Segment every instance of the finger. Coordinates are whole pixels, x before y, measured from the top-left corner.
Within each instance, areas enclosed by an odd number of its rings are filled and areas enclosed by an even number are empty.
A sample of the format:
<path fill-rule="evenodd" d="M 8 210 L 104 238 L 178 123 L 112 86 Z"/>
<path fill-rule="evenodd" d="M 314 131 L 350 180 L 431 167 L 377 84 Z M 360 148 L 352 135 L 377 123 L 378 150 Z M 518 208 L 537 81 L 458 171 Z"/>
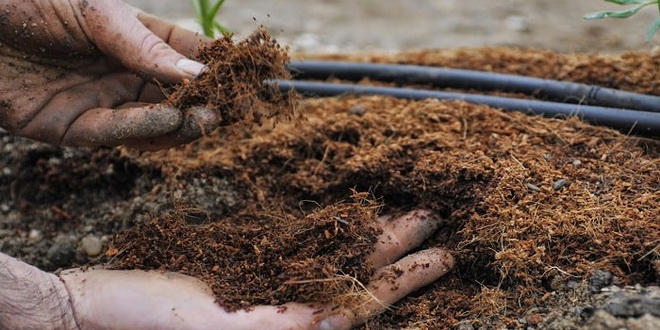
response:
<path fill-rule="evenodd" d="M 203 64 L 189 60 L 186 56 L 178 52 L 150 30 L 138 19 L 139 11 L 118 0 L 109 1 L 91 1 L 85 6 L 81 7 L 81 19 L 87 31 L 87 35 L 104 54 L 111 56 L 120 60 L 125 67 L 148 77 L 152 77 L 166 83 L 175 83 L 185 78 L 191 78 L 199 74 L 204 68 Z M 176 31 L 177 40 L 181 32 Z"/>
<path fill-rule="evenodd" d="M 189 58 L 195 58 L 198 56 L 200 48 L 206 44 L 211 42 L 212 39 L 198 33 L 188 30 L 177 25 L 163 20 L 153 15 L 142 12 L 138 13 L 138 20 L 147 28 L 153 32 L 157 36 L 163 40 L 178 52 Z"/>
<path fill-rule="evenodd" d="M 382 268 L 375 273 L 373 279 L 367 286 L 370 295 L 364 297 L 364 302 L 350 310 L 346 309 L 330 314 L 330 316 L 319 323 L 329 328 L 342 327 L 349 323 L 355 326 L 365 323 L 368 319 L 384 311 L 399 300 L 411 293 L 435 281 L 453 268 L 454 260 L 450 253 L 445 250 L 437 248 L 431 248 L 405 257 L 393 264 Z"/>
<path fill-rule="evenodd" d="M 220 125 L 221 118 L 217 111 L 202 107 L 192 107 L 186 111 L 186 116 L 180 128 L 174 132 L 166 135 L 150 138 L 142 138 L 124 142 L 122 143 L 128 147 L 141 150 L 157 150 L 164 149 L 188 143 L 212 132 Z"/>
<path fill-rule="evenodd" d="M 72 146 L 116 146 L 131 141 L 156 138 L 178 130 L 183 125 L 183 114 L 177 109 L 160 105 L 151 105 L 146 107 L 122 109 L 118 110 L 105 108 L 99 108 L 88 110 L 78 117 L 69 127 L 61 141 L 61 145 Z"/>
<path fill-rule="evenodd" d="M 243 310 L 232 313 L 231 322 L 226 322 L 225 329 L 271 329 L 275 330 L 280 329 L 315 329 L 319 328 L 320 316 L 326 314 L 326 307 L 320 305 L 316 306 L 312 304 L 290 303 L 280 306 L 258 306 L 253 308 L 248 311 Z M 329 328 L 327 329 L 348 329 L 352 323 L 345 321 L 345 326 Z"/>
<path fill-rule="evenodd" d="M 166 97 L 164 90 L 162 86 L 156 83 L 146 83 L 142 89 L 142 91 L 137 100 L 138 102 L 147 103 L 158 103 L 163 101 Z"/>
<path fill-rule="evenodd" d="M 115 73 L 99 77 L 92 81 L 80 82 L 75 86 L 62 90 L 50 98 L 24 127 L 20 130 L 20 134 L 37 140 L 57 145 L 60 144 L 70 125 L 89 109 L 102 108 L 113 108 L 128 101 L 133 101 L 137 99 L 144 84 L 144 79 L 130 73 Z"/>
<path fill-rule="evenodd" d="M 376 220 L 380 225 L 383 231 L 376 242 L 374 251 L 367 259 L 377 268 L 379 268 L 392 263 L 410 251 L 423 243 L 438 227 L 442 220 L 441 218 L 430 211 L 424 210 L 415 210 L 398 217 L 386 216 L 380 217 Z"/>

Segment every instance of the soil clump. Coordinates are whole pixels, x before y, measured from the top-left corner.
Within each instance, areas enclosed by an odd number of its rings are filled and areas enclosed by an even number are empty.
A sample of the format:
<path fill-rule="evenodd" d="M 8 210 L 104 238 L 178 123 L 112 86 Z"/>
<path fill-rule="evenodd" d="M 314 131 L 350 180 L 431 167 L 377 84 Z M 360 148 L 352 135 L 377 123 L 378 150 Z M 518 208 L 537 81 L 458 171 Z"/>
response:
<path fill-rule="evenodd" d="M 261 27 L 246 38 L 238 42 L 234 42 L 231 35 L 226 35 L 201 48 L 198 60 L 207 65 L 207 69 L 194 79 L 184 81 L 172 90 L 167 102 L 176 107 L 184 110 L 194 106 L 201 106 L 218 111 L 221 116 L 221 125 L 230 125 L 240 121 L 244 122 L 261 124 L 264 119 L 279 118 L 290 119 L 294 114 L 293 103 L 296 97 L 294 93 L 283 93 L 275 86 L 263 83 L 269 80 L 290 78 L 290 74 L 286 66 L 289 60 L 288 52 L 271 37 L 265 28 Z"/>

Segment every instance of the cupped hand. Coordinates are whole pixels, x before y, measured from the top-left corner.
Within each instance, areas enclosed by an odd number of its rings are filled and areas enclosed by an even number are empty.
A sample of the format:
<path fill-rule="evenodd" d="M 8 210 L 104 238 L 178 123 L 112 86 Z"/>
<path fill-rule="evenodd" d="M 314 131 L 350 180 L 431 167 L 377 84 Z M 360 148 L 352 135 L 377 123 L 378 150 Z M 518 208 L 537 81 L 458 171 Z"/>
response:
<path fill-rule="evenodd" d="M 159 84 L 172 84 L 185 79 L 192 79 L 203 70 L 203 64 L 188 59 L 195 56 L 203 37 L 139 11 L 118 0 L 43 0 L 27 1 L 11 0 L 0 3 L 0 102 L 0 126 L 15 134 L 57 145 L 78 146 L 107 146 L 126 145 L 141 149 L 161 149 L 191 141 L 216 128 L 219 122 L 218 114 L 205 108 L 194 108 L 184 114 L 179 109 L 153 104 L 163 100 L 164 96 Z"/>
<path fill-rule="evenodd" d="M 410 293 L 438 279 L 453 267 L 454 260 L 447 251 L 435 248 L 421 251 L 401 258 L 424 241 L 439 226 L 439 219 L 427 211 L 417 210 L 396 218 L 382 217 L 377 220 L 383 229 L 375 248 L 369 259 L 378 269 L 366 287 L 369 292 L 361 303 L 351 306 L 336 306 L 327 304 L 289 303 L 282 306 L 258 306 L 248 311 L 227 312 L 217 304 L 209 288 L 194 278 L 173 273 L 164 273 L 153 271 L 75 270 L 63 272 L 60 277 L 69 291 L 75 317 L 81 329 L 297 329 L 347 329 L 363 323 Z"/>

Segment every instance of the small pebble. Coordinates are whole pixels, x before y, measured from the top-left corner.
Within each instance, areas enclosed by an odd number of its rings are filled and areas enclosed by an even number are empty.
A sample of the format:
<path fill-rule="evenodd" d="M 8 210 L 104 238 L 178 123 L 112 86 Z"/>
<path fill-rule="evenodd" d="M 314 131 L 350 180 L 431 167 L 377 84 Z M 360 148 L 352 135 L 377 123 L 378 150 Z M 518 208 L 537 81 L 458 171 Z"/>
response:
<path fill-rule="evenodd" d="M 475 329 L 474 326 L 467 321 L 463 321 L 459 322 L 457 329 L 460 330 L 473 330 Z"/>
<path fill-rule="evenodd" d="M 28 238 L 33 241 L 37 241 L 41 239 L 42 238 L 42 234 L 40 230 L 35 229 L 31 229 L 28 235 Z"/>
<path fill-rule="evenodd" d="M 61 159 L 54 157 L 52 157 L 47 160 L 47 163 L 52 166 L 57 166 L 61 164 Z"/>
<path fill-rule="evenodd" d="M 552 183 L 554 184 L 552 185 L 554 190 L 558 190 L 565 186 L 565 185 L 567 181 L 564 179 L 560 179 Z"/>
<path fill-rule="evenodd" d="M 602 289 L 612 284 L 613 280 L 613 275 L 611 272 L 600 270 L 596 270 L 591 276 L 588 280 L 591 292 L 596 293 L 601 292 Z"/>
<path fill-rule="evenodd" d="M 628 329 L 633 330 L 640 330 L 657 329 L 660 325 L 660 317 L 649 313 L 647 313 L 637 318 L 628 318 L 627 325 Z"/>
<path fill-rule="evenodd" d="M 97 237 L 93 235 L 88 235 L 81 240 L 81 246 L 83 250 L 87 256 L 92 257 L 98 256 L 101 252 L 102 248 L 102 244 L 101 240 Z"/>
<path fill-rule="evenodd" d="M 543 315 L 537 313 L 529 317 L 528 322 L 530 325 L 535 326 L 543 322 Z"/>
<path fill-rule="evenodd" d="M 109 164 L 111 165 L 108 165 L 105 171 L 105 175 L 111 176 L 112 175 L 115 173 L 114 164 Z"/>
<path fill-rule="evenodd" d="M 573 314 L 584 319 L 588 319 L 589 318 L 594 314 L 595 310 L 595 308 L 590 306 L 580 306 L 573 308 Z"/>
<path fill-rule="evenodd" d="M 529 183 L 527 183 L 527 188 L 533 191 L 539 192 L 542 190 L 539 187 L 533 184 Z"/>
<path fill-rule="evenodd" d="M 353 115 L 362 116 L 366 113 L 366 109 L 365 106 L 361 105 L 353 105 L 348 111 L 349 114 Z"/>
<path fill-rule="evenodd" d="M 572 165 L 577 166 L 581 165 L 582 163 L 579 159 L 575 159 L 574 161 L 573 159 Z"/>

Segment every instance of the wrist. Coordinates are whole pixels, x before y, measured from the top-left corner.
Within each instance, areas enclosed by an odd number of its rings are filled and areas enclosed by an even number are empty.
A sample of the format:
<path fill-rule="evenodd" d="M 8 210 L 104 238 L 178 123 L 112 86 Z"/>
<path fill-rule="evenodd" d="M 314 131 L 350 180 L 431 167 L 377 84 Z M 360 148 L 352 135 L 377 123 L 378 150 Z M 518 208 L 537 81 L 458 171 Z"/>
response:
<path fill-rule="evenodd" d="M 56 275 L 44 272 L 37 268 L 0 253 L 0 329 L 39 329 L 43 328 L 64 329 L 78 329 L 68 292 L 64 284 Z"/>
<path fill-rule="evenodd" d="M 47 273 L 53 286 L 52 287 L 58 299 L 55 300 L 60 303 L 58 303 L 55 309 L 61 313 L 52 315 L 53 324 L 57 325 L 63 329 L 78 330 L 80 329 L 75 316 L 75 309 L 72 303 L 69 292 L 65 284 L 60 277 L 53 274 Z"/>

